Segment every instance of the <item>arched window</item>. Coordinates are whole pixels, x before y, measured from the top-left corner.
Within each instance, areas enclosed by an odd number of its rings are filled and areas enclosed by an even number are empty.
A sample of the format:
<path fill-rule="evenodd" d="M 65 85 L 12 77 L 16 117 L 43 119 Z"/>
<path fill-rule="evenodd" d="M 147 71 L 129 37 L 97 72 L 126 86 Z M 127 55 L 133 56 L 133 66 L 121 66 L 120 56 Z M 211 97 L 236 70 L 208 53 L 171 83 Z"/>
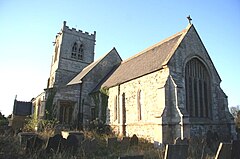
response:
<path fill-rule="evenodd" d="M 142 92 L 140 89 L 137 94 L 137 106 L 138 116 L 138 120 L 142 120 Z"/>
<path fill-rule="evenodd" d="M 83 50 L 83 45 L 80 41 L 76 41 L 78 42 L 75 42 L 72 48 L 72 52 L 71 57 L 72 58 L 79 60 L 82 60 L 83 58 L 83 54 L 84 48 Z"/>
<path fill-rule="evenodd" d="M 82 60 L 83 58 L 83 44 L 80 44 L 79 48 L 78 49 L 78 60 Z"/>
<path fill-rule="evenodd" d="M 185 69 L 185 78 L 186 98 L 186 108 L 191 118 L 192 117 L 196 117 L 211 118 L 211 92 L 210 77 L 206 67 L 205 66 L 199 59 L 195 58 L 194 58 L 187 62 Z"/>
<path fill-rule="evenodd" d="M 115 96 L 114 101 L 114 113 L 113 111 L 114 114 L 113 115 L 114 121 L 117 120 L 118 116 L 118 107 L 117 100 L 117 96 Z"/>
<path fill-rule="evenodd" d="M 76 42 L 75 42 L 72 48 L 72 52 L 77 52 L 77 48 L 78 46 Z"/>
<path fill-rule="evenodd" d="M 125 97 L 125 93 L 123 93 L 122 96 L 122 123 L 126 123 L 126 106 L 125 103 L 126 105 L 125 100 L 126 100 Z"/>

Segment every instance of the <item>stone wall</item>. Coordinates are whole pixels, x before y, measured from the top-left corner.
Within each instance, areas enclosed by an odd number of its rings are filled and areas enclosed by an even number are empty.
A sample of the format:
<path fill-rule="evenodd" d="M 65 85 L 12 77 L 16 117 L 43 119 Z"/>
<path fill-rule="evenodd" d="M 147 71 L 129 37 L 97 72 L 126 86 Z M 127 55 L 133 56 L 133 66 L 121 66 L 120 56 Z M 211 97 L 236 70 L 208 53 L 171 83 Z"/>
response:
<path fill-rule="evenodd" d="M 161 128 L 162 121 L 161 116 L 164 110 L 165 106 L 165 91 L 164 87 L 168 76 L 169 70 L 166 68 L 136 79 L 111 88 L 110 87 L 109 92 L 108 109 L 110 110 L 109 115 L 110 115 L 107 119 L 107 124 L 111 125 L 115 132 L 121 134 L 123 133 L 121 127 L 126 125 L 126 135 L 129 136 L 135 134 L 138 136 L 143 137 L 152 141 L 154 140 L 158 141 L 162 140 L 162 126 Z M 140 121 L 138 116 L 139 114 L 137 106 L 138 101 L 137 97 L 138 91 L 142 91 L 141 100 L 141 112 L 142 118 Z M 122 100 L 122 94 L 125 93 L 126 118 L 126 123 L 123 123 Z M 114 120 L 114 109 L 116 101 L 117 96 L 117 101 L 118 113 L 117 120 Z"/>

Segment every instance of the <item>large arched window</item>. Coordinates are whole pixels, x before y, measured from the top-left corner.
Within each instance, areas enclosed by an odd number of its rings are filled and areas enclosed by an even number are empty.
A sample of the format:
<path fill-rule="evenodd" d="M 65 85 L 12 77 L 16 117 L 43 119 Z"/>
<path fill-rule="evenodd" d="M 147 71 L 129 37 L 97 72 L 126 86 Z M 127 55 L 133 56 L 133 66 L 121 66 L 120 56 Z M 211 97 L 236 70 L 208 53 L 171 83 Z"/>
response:
<path fill-rule="evenodd" d="M 211 118 L 211 87 L 210 83 L 211 83 L 209 74 L 206 67 L 205 66 L 199 59 L 195 58 L 194 58 L 187 62 L 185 69 L 185 78 L 186 98 L 186 107 L 190 117 L 196 117 Z"/>

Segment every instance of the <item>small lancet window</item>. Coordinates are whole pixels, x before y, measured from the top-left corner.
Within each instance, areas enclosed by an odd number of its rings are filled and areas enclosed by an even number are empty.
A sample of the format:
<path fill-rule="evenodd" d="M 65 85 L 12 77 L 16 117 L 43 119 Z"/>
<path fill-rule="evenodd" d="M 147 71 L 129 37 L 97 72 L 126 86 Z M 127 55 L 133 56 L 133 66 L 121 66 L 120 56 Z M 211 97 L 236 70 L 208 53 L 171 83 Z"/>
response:
<path fill-rule="evenodd" d="M 137 94 L 137 106 L 138 116 L 138 120 L 142 120 L 142 92 L 140 89 Z"/>
<path fill-rule="evenodd" d="M 117 96 L 115 96 L 114 101 L 114 113 L 113 111 L 114 115 L 113 113 L 114 121 L 116 121 L 118 117 L 118 109 Z"/>

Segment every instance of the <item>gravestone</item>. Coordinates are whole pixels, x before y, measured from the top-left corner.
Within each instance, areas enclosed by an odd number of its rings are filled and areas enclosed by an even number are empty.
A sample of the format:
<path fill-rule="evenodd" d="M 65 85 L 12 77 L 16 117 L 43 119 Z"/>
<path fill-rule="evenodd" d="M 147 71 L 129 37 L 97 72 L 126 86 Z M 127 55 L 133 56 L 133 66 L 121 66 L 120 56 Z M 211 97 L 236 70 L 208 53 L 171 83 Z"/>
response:
<path fill-rule="evenodd" d="M 222 143 L 222 141 L 219 145 L 215 158 L 216 159 L 230 159 L 231 157 L 231 152 L 232 144 L 230 143 Z"/>
<path fill-rule="evenodd" d="M 62 136 L 63 135 L 57 134 L 54 136 L 49 138 L 47 145 L 46 150 L 47 153 L 51 152 L 55 152 L 55 153 L 60 151 L 63 145 L 61 144 L 65 142 Z"/>
<path fill-rule="evenodd" d="M 139 141 L 138 142 L 138 138 L 135 133 L 130 139 L 130 146 L 137 146 Z"/>
<path fill-rule="evenodd" d="M 82 150 L 84 154 L 89 154 L 91 151 L 90 147 L 91 141 L 88 139 L 86 139 L 82 142 L 81 147 L 82 145 Z"/>
<path fill-rule="evenodd" d="M 36 136 L 37 134 L 30 132 L 22 132 L 18 133 L 18 136 L 20 141 L 20 145 L 25 149 L 27 144 L 27 140 L 31 138 Z"/>
<path fill-rule="evenodd" d="M 232 145 L 232 150 L 231 159 L 239 159 L 240 157 L 240 140 L 233 140 Z"/>
<path fill-rule="evenodd" d="M 43 140 L 37 136 L 34 136 L 32 137 L 27 140 L 26 151 L 27 153 L 40 150 L 44 145 L 44 140 Z"/>
<path fill-rule="evenodd" d="M 71 132 L 68 134 L 73 135 L 75 136 L 77 140 L 79 145 L 81 144 L 81 143 L 85 138 L 83 133 L 81 132 Z"/>
<path fill-rule="evenodd" d="M 100 146 L 99 141 L 97 139 L 93 138 L 90 143 L 90 149 L 94 151 L 98 150 Z"/>
<path fill-rule="evenodd" d="M 79 147 L 79 142 L 77 137 L 75 135 L 71 134 L 67 137 L 67 138 L 64 145 L 66 151 L 73 153 L 76 153 L 77 151 L 78 145 Z"/>
<path fill-rule="evenodd" d="M 165 153 L 164 158 L 165 159 L 186 159 L 188 156 L 188 145 L 168 145 L 170 144 L 166 145 Z"/>
<path fill-rule="evenodd" d="M 124 150 L 129 148 L 130 144 L 130 137 L 123 137 L 120 143 L 120 144 L 121 149 L 125 149 Z"/>
<path fill-rule="evenodd" d="M 107 147 L 110 148 L 114 147 L 118 145 L 117 137 L 110 137 L 112 138 L 107 138 Z"/>

